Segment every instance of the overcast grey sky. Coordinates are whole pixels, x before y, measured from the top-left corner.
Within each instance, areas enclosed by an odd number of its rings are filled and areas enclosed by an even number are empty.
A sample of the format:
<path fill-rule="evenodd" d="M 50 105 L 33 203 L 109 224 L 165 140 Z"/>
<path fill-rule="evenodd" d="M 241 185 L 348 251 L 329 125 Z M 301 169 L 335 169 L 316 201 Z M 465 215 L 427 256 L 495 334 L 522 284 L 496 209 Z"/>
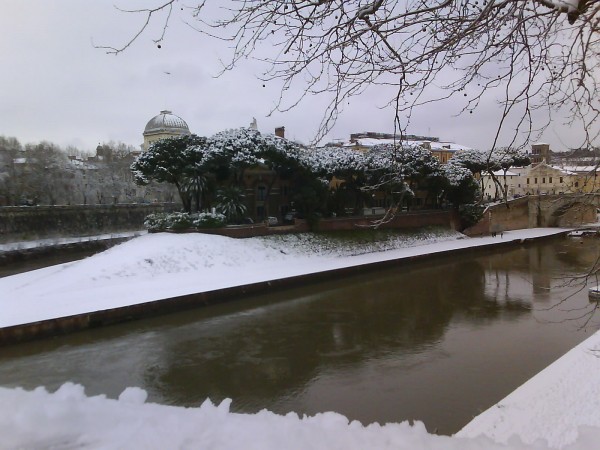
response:
<path fill-rule="evenodd" d="M 261 132 L 272 132 L 276 126 L 286 126 L 286 136 L 307 143 L 315 134 L 326 102 L 326 98 L 309 98 L 290 112 L 266 117 L 280 94 L 276 86 L 264 84 L 255 77 L 261 72 L 258 63 L 248 62 L 218 78 L 213 77 L 220 71 L 219 59 L 226 59 L 230 53 L 222 44 L 198 33 L 182 22 L 190 14 L 176 10 L 161 50 L 151 41 L 161 34 L 156 27 L 143 35 L 125 52 L 117 56 L 107 54 L 92 44 L 120 46 L 130 38 L 144 21 L 143 17 L 117 11 L 112 4 L 124 7 L 157 4 L 151 1 L 128 2 L 116 0 L 1 0 L 0 28 L 4 31 L 0 44 L 0 135 L 16 137 L 23 143 L 47 140 L 63 146 L 72 145 L 91 152 L 98 143 L 112 140 L 140 146 L 144 124 L 161 110 L 168 109 L 185 119 L 193 133 L 208 136 L 225 129 L 247 126 L 255 116 Z M 427 107 L 415 112 L 408 133 L 438 136 L 442 139 L 481 149 L 489 149 L 500 113 L 499 108 L 491 99 L 472 114 L 455 117 L 462 106 L 453 101 Z M 348 139 L 350 133 L 365 131 L 393 132 L 393 108 L 381 108 L 392 93 L 373 88 L 350 102 L 328 139 Z M 558 151 L 578 144 L 572 130 L 556 122 L 541 138 Z"/>

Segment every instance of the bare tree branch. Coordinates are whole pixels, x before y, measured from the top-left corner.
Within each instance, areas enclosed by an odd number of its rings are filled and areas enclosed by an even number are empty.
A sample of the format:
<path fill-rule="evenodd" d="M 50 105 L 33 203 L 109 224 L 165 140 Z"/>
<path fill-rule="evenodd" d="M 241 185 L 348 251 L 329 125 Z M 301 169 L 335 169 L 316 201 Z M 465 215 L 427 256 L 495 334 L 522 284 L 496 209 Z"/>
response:
<path fill-rule="evenodd" d="M 350 98 L 362 94 L 367 88 L 390 87 L 395 90 L 387 105 L 394 107 L 393 122 L 396 130 L 404 131 L 414 109 L 441 100 L 454 99 L 462 113 L 474 113 L 485 94 L 502 86 L 497 132 L 488 146 L 493 149 L 507 130 L 514 136 L 508 146 L 539 136 L 556 117 L 567 115 L 567 123 L 582 128 L 580 147 L 590 146 L 598 138 L 600 109 L 597 81 L 600 77 L 600 0 L 352 0 L 231 0 L 220 3 L 217 11 L 207 10 L 206 0 L 193 9 L 194 27 L 200 32 L 232 44 L 231 58 L 223 70 L 233 70 L 242 59 L 253 57 L 265 61 L 264 82 L 280 80 L 283 89 L 272 111 L 288 111 L 308 95 L 326 95 L 330 100 L 315 138 L 316 142 L 328 133 Z M 115 54 L 124 51 L 145 31 L 156 12 L 172 8 L 173 0 L 154 8 L 131 11 L 145 16 L 146 21 L 130 41 L 120 48 L 102 47 Z M 163 34 L 156 42 L 162 41 L 169 17 L 163 25 Z M 294 87 L 301 87 L 302 91 L 293 98 Z M 269 49 L 269 56 L 264 56 L 263 48 Z"/>

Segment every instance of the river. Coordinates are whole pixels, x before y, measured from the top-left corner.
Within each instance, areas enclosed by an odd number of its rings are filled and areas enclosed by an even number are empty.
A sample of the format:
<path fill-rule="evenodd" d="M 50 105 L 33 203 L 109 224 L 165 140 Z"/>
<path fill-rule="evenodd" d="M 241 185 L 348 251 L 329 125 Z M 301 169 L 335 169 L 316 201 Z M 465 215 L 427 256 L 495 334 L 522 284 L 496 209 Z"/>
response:
<path fill-rule="evenodd" d="M 52 391 L 68 380 L 85 385 L 88 395 L 105 394 L 114 399 L 127 386 L 138 386 L 148 391 L 149 401 L 182 406 L 197 406 L 208 396 L 214 403 L 232 397 L 232 411 L 253 413 L 265 408 L 283 414 L 291 411 L 310 415 L 324 411 L 336 411 L 365 424 L 422 420 L 429 431 L 450 435 L 599 328 L 600 319 L 585 313 L 593 307 L 581 285 L 573 286 L 568 281 L 590 268 L 600 254 L 600 240 L 562 238 L 477 256 L 434 257 L 430 261 L 309 285 L 304 287 L 180 313 L 0 349 L 0 386 L 33 388 L 42 385 Z"/>

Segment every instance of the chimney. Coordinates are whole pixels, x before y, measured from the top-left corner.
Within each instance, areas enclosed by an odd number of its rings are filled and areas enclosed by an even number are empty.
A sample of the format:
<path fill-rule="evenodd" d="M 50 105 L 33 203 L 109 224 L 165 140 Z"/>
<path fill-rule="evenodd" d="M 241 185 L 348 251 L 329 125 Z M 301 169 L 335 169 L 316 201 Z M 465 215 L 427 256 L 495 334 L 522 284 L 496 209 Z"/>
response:
<path fill-rule="evenodd" d="M 285 128 L 284 126 L 280 126 L 280 127 L 275 128 L 275 135 L 281 138 L 285 138 Z"/>

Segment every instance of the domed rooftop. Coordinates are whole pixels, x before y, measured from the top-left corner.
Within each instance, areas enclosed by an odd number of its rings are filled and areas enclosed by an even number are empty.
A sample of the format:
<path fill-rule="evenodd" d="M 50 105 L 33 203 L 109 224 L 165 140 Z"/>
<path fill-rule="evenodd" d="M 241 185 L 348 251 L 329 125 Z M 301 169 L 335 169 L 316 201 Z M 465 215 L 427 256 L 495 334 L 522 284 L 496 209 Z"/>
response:
<path fill-rule="evenodd" d="M 176 134 L 190 134 L 190 132 L 187 123 L 180 117 L 167 110 L 162 110 L 160 114 L 152 118 L 147 124 L 144 131 L 144 135 L 156 133 L 164 133 L 164 132 Z"/>

